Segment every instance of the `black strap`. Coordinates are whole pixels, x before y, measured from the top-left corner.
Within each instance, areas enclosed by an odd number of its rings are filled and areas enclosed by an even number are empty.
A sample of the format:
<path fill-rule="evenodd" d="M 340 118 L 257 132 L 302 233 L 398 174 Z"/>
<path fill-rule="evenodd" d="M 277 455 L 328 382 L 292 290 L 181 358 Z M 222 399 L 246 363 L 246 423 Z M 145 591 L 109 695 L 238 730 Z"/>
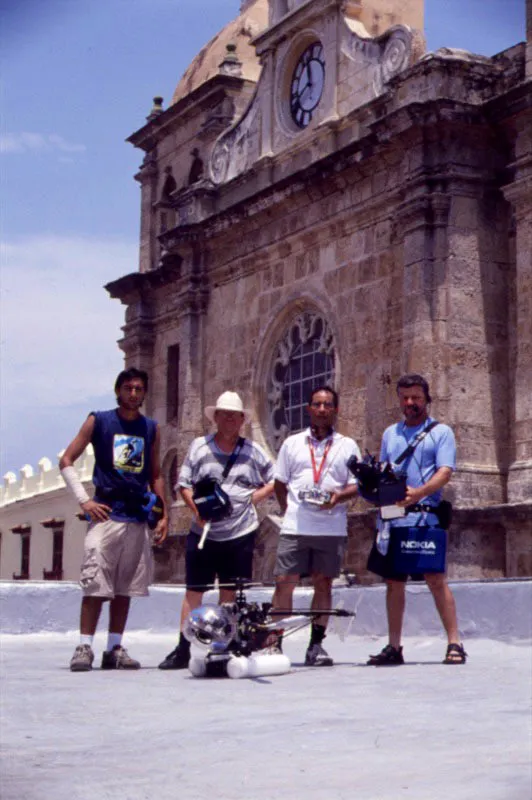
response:
<path fill-rule="evenodd" d="M 239 437 L 235 447 L 228 460 L 222 474 L 222 480 L 226 479 L 236 460 L 245 442 L 245 438 Z"/>
<path fill-rule="evenodd" d="M 396 458 L 394 464 L 400 464 L 408 457 L 412 454 L 417 446 L 435 426 L 440 423 L 434 419 L 428 426 L 418 433 L 414 439 L 400 455 L 397 459 Z"/>
<path fill-rule="evenodd" d="M 426 503 L 418 503 L 406 507 L 405 510 L 408 513 L 416 513 L 420 512 L 429 513 L 436 513 L 440 505 L 433 505 Z"/>

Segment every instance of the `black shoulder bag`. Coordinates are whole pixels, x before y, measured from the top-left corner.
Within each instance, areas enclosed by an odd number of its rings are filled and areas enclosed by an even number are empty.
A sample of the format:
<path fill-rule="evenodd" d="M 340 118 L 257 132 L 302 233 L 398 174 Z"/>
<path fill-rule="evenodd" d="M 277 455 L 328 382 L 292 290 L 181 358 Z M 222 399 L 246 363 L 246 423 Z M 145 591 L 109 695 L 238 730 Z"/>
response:
<path fill-rule="evenodd" d="M 200 517 L 207 522 L 218 522 L 228 517 L 232 512 L 232 505 L 229 497 L 222 487 L 221 483 L 216 478 L 206 477 L 197 482 L 194 486 L 193 493 L 193 500 L 197 508 Z M 227 462 L 222 474 L 222 483 L 228 476 L 245 442 L 244 437 L 239 437 L 236 445 Z"/>

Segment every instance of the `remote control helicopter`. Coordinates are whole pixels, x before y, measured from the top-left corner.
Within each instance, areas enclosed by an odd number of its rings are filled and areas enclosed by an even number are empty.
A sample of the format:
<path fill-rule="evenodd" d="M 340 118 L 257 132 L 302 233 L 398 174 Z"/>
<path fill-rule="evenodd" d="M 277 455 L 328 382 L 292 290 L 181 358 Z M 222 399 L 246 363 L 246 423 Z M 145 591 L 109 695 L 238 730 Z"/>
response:
<path fill-rule="evenodd" d="M 283 639 L 310 624 L 315 619 L 324 614 L 336 617 L 356 617 L 356 612 L 339 608 L 326 610 L 285 610 L 273 609 L 271 602 L 247 601 L 245 590 L 258 585 L 245 580 L 236 579 L 234 583 L 224 585 L 236 590 L 235 602 L 223 604 L 204 604 L 193 610 L 189 616 L 183 633 L 191 644 L 190 672 L 196 677 L 229 677 L 235 679 L 285 674 L 291 670 L 290 658 L 280 649 Z"/>

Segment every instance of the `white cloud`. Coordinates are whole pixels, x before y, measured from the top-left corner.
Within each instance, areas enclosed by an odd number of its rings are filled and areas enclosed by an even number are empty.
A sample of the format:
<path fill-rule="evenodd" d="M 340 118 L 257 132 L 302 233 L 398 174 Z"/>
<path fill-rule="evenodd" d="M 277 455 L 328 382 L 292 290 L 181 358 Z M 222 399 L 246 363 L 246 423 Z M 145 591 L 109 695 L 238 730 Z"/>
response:
<path fill-rule="evenodd" d="M 17 468 L 24 463 L 36 463 L 43 454 L 52 457 L 72 439 L 87 412 L 98 405 L 97 398 L 107 397 L 112 404 L 114 379 L 123 366 L 123 355 L 116 342 L 121 336 L 125 307 L 117 300 L 112 300 L 103 288 L 104 284 L 137 269 L 138 249 L 136 242 L 43 236 L 4 243 L 1 247 L 2 278 L 0 288 L 0 351 L 2 374 L 0 387 L 2 435 L 2 468 Z"/>
<path fill-rule="evenodd" d="M 8 133 L 0 136 L 0 153 L 9 154 L 17 154 L 47 152 L 57 151 L 65 153 L 74 153 L 85 152 L 87 148 L 82 144 L 78 144 L 69 142 L 59 135 L 54 133 L 46 135 L 30 132 L 21 132 L 19 133 Z"/>
<path fill-rule="evenodd" d="M 132 242 L 54 237 L 50 236 L 5 243 L 2 247 L 1 321 L 2 379 L 2 396 L 8 404 L 29 401 L 38 408 L 39 404 L 60 406 L 81 401 L 88 396 L 105 394 L 122 362 L 122 355 L 116 343 L 121 334 L 125 307 L 116 300 L 112 300 L 103 288 L 105 283 L 137 269 L 137 244 Z"/>

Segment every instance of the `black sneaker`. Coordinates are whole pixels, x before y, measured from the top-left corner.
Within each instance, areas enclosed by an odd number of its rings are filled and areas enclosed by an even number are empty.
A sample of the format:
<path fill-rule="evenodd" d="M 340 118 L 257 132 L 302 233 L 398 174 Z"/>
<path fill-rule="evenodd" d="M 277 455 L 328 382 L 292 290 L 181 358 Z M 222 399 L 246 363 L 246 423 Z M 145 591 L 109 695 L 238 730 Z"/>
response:
<path fill-rule="evenodd" d="M 333 660 L 324 649 L 321 644 L 313 644 L 308 647 L 305 658 L 305 665 L 308 666 L 318 667 L 333 666 Z"/>
<path fill-rule="evenodd" d="M 190 660 L 190 652 L 184 648 L 183 648 L 178 645 L 172 652 L 168 654 L 162 662 L 158 666 L 159 669 L 164 670 L 177 670 L 187 668 Z"/>
<path fill-rule="evenodd" d="M 403 665 L 404 661 L 402 651 L 403 647 L 395 648 L 388 643 L 378 655 L 371 655 L 366 665 L 379 666 L 384 666 Z"/>
<path fill-rule="evenodd" d="M 102 655 L 101 669 L 104 670 L 116 669 L 131 670 L 135 670 L 140 669 L 141 665 L 138 661 L 130 657 L 126 649 L 119 645 L 115 645 L 111 651 L 105 651 Z"/>

